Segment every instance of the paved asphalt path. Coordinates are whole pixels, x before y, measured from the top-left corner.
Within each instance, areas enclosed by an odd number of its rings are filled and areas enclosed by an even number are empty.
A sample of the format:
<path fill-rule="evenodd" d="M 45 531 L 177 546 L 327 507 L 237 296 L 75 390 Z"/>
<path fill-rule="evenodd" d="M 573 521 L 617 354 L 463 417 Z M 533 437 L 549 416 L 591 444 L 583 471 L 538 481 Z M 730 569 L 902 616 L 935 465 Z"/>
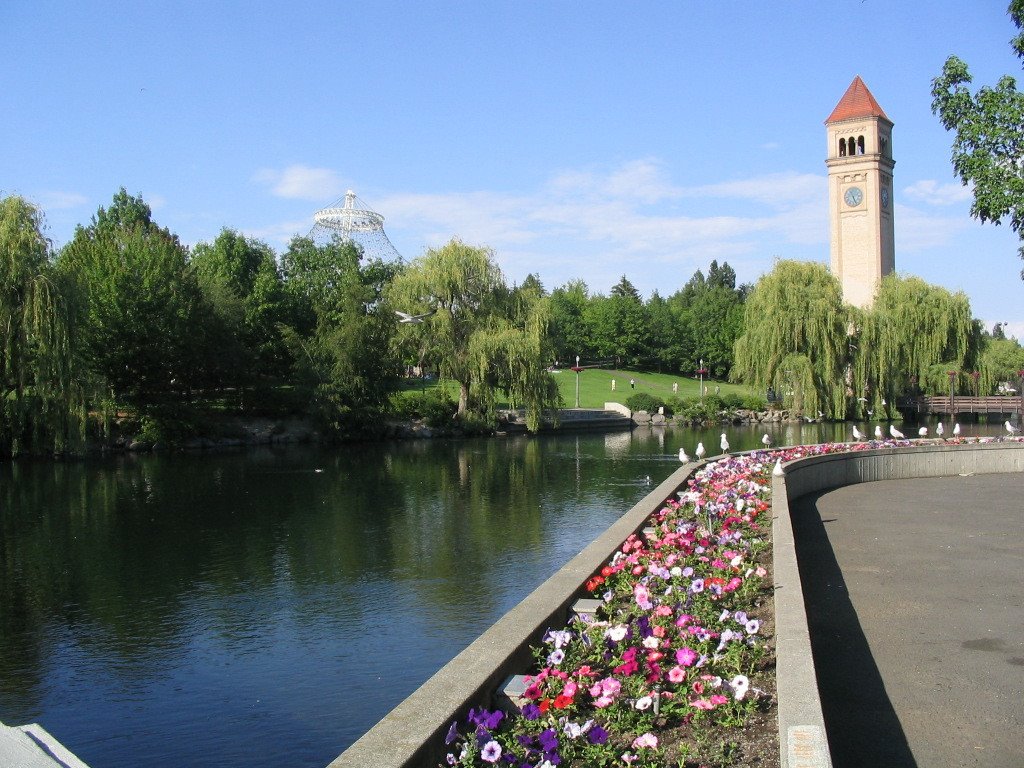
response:
<path fill-rule="evenodd" d="M 991 768 L 1024 768 L 1024 473 L 866 483 L 810 495 L 792 505 L 793 525 L 828 736 L 835 768 L 870 766 L 937 768 L 968 766 Z"/>

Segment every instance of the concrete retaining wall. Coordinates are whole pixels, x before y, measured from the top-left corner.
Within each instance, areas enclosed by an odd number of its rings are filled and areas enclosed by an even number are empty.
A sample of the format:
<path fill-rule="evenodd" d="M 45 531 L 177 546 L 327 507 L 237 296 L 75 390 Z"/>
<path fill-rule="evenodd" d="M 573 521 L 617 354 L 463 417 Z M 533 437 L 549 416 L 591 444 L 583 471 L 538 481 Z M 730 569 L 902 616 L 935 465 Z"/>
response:
<path fill-rule="evenodd" d="M 1024 443 L 998 443 L 951 445 L 938 442 L 910 448 L 877 449 L 805 458 L 784 465 L 785 476 L 773 478 L 773 548 L 775 592 L 778 714 L 782 768 L 827 768 L 831 763 L 813 661 L 803 596 L 796 556 L 789 503 L 807 494 L 861 482 L 928 477 L 1024 472 Z"/>

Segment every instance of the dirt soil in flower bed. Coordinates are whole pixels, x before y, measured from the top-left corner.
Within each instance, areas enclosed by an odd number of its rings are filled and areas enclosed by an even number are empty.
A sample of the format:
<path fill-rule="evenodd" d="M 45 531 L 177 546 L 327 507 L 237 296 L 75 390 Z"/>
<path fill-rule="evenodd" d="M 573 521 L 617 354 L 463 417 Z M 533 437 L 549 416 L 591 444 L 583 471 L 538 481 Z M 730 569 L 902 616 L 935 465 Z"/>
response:
<path fill-rule="evenodd" d="M 780 752 L 776 700 L 774 640 L 751 678 L 751 688 L 760 689 L 763 693 L 758 710 L 750 715 L 741 727 L 714 727 L 704 723 L 693 729 L 687 723 L 676 726 L 662 725 L 658 733 L 666 757 L 665 765 L 683 768 L 735 768 L 739 767 L 780 768 Z M 774 599 L 769 586 L 755 605 L 765 637 L 775 638 Z M 763 563 L 769 572 L 764 581 L 766 585 L 774 584 L 771 563 Z"/>

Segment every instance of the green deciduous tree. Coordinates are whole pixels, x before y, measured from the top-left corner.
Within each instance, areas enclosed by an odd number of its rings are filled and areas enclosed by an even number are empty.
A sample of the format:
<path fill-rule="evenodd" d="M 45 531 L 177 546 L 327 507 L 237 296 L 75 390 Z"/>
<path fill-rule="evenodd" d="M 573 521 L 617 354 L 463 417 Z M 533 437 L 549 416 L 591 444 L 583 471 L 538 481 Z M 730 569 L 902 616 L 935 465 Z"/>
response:
<path fill-rule="evenodd" d="M 542 411 L 558 404 L 557 387 L 545 370 L 552 353 L 548 335 L 551 318 L 549 300 L 535 290 L 509 291 L 489 249 L 473 247 L 454 239 L 441 248 L 429 250 L 395 278 L 388 295 L 392 306 L 411 315 L 434 311 L 425 323 L 403 325 L 403 335 L 425 350 L 425 356 L 444 378 L 458 383 L 460 390 L 458 413 L 464 416 L 472 405 L 486 412 L 494 403 L 496 391 L 505 391 L 514 406 L 526 407 L 528 428 L 539 429 Z"/>
<path fill-rule="evenodd" d="M 1000 223 L 1005 220 L 1024 242 L 1024 93 L 1018 90 L 1015 79 L 1009 75 L 1001 77 L 994 88 L 986 86 L 973 95 L 968 88 L 973 80 L 966 63 L 954 55 L 945 62 L 941 75 L 932 82 L 933 109 L 946 129 L 955 132 L 952 154 L 954 171 L 964 184 L 973 186 L 974 201 L 971 210 L 972 215 L 984 222 Z M 1018 56 L 1024 61 L 1024 0 L 1012 0 L 1008 13 L 1020 32 L 1011 43 Z M 1019 253 L 1024 259 L 1024 244 Z"/>
<path fill-rule="evenodd" d="M 23 452 L 52 451 L 60 452 L 77 446 L 84 437 L 84 410 L 80 387 L 72 374 L 73 331 L 64 294 L 51 266 L 49 244 L 42 232 L 42 218 L 36 208 L 16 195 L 0 199 L 0 455 L 16 455 Z"/>
<path fill-rule="evenodd" d="M 907 391 L 915 379 L 921 389 L 938 393 L 948 391 L 947 370 L 967 371 L 977 369 L 981 337 L 980 326 L 972 317 L 968 297 L 961 292 L 953 293 L 915 277 L 891 274 L 883 278 L 871 308 L 861 313 L 855 322 L 858 327 L 852 371 L 852 390 L 858 397 L 867 395 L 869 407 L 881 414 L 883 398 L 891 412 L 896 396 Z"/>
<path fill-rule="evenodd" d="M 308 238 L 298 237 L 292 240 L 282 259 L 285 292 L 292 307 L 289 337 L 294 347 L 298 370 L 315 388 L 317 412 L 323 422 L 334 431 L 346 432 L 362 426 L 366 420 L 384 406 L 397 380 L 397 363 L 391 352 L 391 340 L 395 331 L 392 315 L 382 302 L 383 293 L 399 266 L 378 260 L 364 261 L 362 251 L 351 241 L 335 238 L 325 244 L 317 244 Z"/>
<path fill-rule="evenodd" d="M 219 319 L 224 335 L 215 345 L 220 351 L 219 357 L 233 360 L 228 369 L 235 371 L 236 383 L 243 383 L 255 375 L 283 375 L 291 364 L 278 325 L 286 319 L 283 286 L 273 250 L 263 242 L 246 237 L 235 231 L 225 228 L 212 243 L 199 243 L 192 251 L 190 262 L 208 303 Z"/>
<path fill-rule="evenodd" d="M 172 233 L 153 222 L 150 209 L 140 197 L 130 197 L 122 187 L 107 210 L 101 207 L 89 226 L 77 228 L 73 239 L 60 253 L 57 266 L 76 286 L 76 312 L 82 328 L 81 364 L 110 388 L 116 399 L 143 408 L 165 401 L 174 394 L 204 382 L 203 360 L 210 354 L 206 345 L 210 316 L 205 309 L 195 276 L 189 268 L 186 250 Z"/>
<path fill-rule="evenodd" d="M 787 394 L 793 407 L 805 413 L 824 412 L 828 418 L 845 418 L 847 385 L 844 381 L 848 358 L 847 331 L 849 314 L 843 303 L 841 287 L 837 279 L 822 264 L 813 262 L 779 261 L 771 272 L 760 279 L 746 300 L 744 334 L 736 341 L 733 377 L 763 391 L 770 387 Z"/>

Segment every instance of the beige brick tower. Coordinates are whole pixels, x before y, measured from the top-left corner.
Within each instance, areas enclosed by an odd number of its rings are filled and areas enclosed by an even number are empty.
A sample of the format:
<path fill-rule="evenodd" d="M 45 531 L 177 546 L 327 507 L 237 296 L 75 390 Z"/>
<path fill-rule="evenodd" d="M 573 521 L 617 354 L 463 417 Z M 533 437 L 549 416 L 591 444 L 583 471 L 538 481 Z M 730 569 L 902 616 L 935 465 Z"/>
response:
<path fill-rule="evenodd" d="M 872 304 L 881 278 L 895 270 L 892 183 L 893 167 L 891 133 L 893 125 L 858 75 L 825 122 L 828 139 L 827 157 L 831 240 L 830 245 L 831 269 L 841 282 L 845 301 L 858 307 L 868 307 Z"/>

